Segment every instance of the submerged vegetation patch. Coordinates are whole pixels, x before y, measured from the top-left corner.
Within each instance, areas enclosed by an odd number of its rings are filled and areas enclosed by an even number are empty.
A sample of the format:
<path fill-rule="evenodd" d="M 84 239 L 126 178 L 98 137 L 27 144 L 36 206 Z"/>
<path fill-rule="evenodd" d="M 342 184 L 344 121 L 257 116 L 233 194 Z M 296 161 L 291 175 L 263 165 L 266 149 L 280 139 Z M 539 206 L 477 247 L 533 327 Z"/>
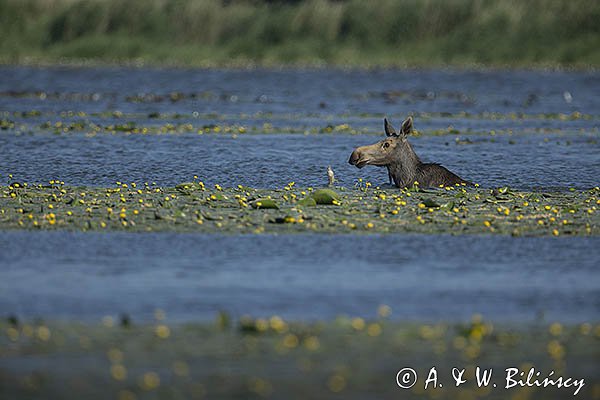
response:
<path fill-rule="evenodd" d="M 260 318 L 243 317 L 234 322 L 226 313 L 220 313 L 215 322 L 176 324 L 167 323 L 163 310 L 156 310 L 154 321 L 141 323 L 123 314 L 119 320 L 111 316 L 104 317 L 101 324 L 63 323 L 21 321 L 14 315 L 0 322 L 0 379 L 4 394 L 11 398 L 97 398 L 101 388 L 102 396 L 121 399 L 154 398 L 329 398 L 335 397 L 370 398 L 375 391 L 381 398 L 420 398 L 432 393 L 439 399 L 457 399 L 467 393 L 474 398 L 505 399 L 507 394 L 518 397 L 544 393 L 544 398 L 572 398 L 577 386 L 557 388 L 522 387 L 504 388 L 505 368 L 519 368 L 526 375 L 532 368 L 541 381 L 553 370 L 555 375 L 586 380 L 577 395 L 592 399 L 598 387 L 597 364 L 597 343 L 600 336 L 600 326 L 593 321 L 570 325 L 558 323 L 526 323 L 517 327 L 488 321 L 477 315 L 466 323 L 403 323 L 389 320 L 390 307 L 382 304 L 375 318 L 340 317 L 332 321 L 305 323 L 286 320 L 277 315 Z M 419 383 L 411 390 L 401 390 L 395 383 L 396 373 L 406 366 L 418 371 Z M 476 385 L 476 365 L 492 369 L 497 388 Z M 425 379 L 433 365 L 443 386 L 424 390 Z M 464 368 L 464 384 L 456 388 L 450 374 L 453 367 Z"/>
<path fill-rule="evenodd" d="M 124 113 L 118 110 L 101 112 L 63 111 L 59 112 L 31 109 L 26 111 L 0 112 L 0 134 L 17 133 L 85 134 L 91 136 L 102 134 L 147 135 L 184 134 L 224 134 L 228 135 L 251 134 L 276 134 L 331 135 L 336 134 L 359 135 L 365 134 L 374 135 L 382 135 L 379 120 L 385 116 L 381 114 L 360 114 L 278 113 L 264 112 L 233 114 L 207 113 L 160 113 L 156 112 L 144 113 Z M 599 119 L 597 115 L 584 114 L 576 111 L 571 113 L 528 114 L 521 112 L 500 113 L 438 112 L 412 112 L 413 117 L 426 121 L 434 120 L 440 125 L 447 123 L 446 127 L 412 132 L 414 136 L 475 135 L 490 135 L 569 132 L 598 133 L 598 127 L 593 123 Z M 486 121 L 490 129 L 479 127 L 459 130 L 453 126 L 466 120 Z M 509 126 L 501 123 L 510 121 L 530 121 L 535 125 L 524 126 Z M 587 125 L 568 125 L 583 120 Z M 538 123 L 553 122 L 542 127 L 534 126 Z"/>
<path fill-rule="evenodd" d="M 0 187 L 0 229 L 63 229 L 67 230 L 190 231 L 213 233 L 283 233 L 306 232 L 335 233 L 405 233 L 490 234 L 540 236 L 575 236 L 600 234 L 600 189 L 581 190 L 522 192 L 507 188 L 487 189 L 458 186 L 423 190 L 416 185 L 409 189 L 381 188 L 359 180 L 353 188 L 338 187 L 325 189 L 297 188 L 293 182 L 280 189 L 255 189 L 240 185 L 234 188 L 208 187 L 198 179 L 171 187 L 158 187 L 150 184 L 118 183 L 113 187 L 72 187 L 54 179 L 45 184 L 30 184 L 12 181 L 10 177 L 8 184 Z"/>

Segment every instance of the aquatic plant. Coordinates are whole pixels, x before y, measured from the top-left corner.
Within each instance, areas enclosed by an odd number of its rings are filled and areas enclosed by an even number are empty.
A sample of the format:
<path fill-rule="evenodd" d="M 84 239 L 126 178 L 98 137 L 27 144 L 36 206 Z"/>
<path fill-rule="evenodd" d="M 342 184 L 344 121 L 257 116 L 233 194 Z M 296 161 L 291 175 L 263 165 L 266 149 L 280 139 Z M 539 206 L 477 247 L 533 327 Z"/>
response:
<path fill-rule="evenodd" d="M 405 232 L 465 234 L 488 234 L 544 236 L 600 235 L 600 188 L 585 190 L 522 192 L 508 188 L 486 189 L 455 186 L 424 190 L 417 186 L 405 189 L 381 189 L 366 182 L 358 182 L 356 188 L 317 189 L 296 187 L 293 183 L 282 189 L 255 189 L 239 185 L 235 188 L 208 187 L 198 179 L 171 187 L 159 187 L 146 183 L 142 184 L 118 182 L 114 187 L 69 187 L 59 180 L 52 180 L 45 184 L 31 184 L 15 181 L 10 176 L 6 186 L 0 186 L 0 229 L 130 230 L 137 231 L 188 231 L 234 233 L 274 233 L 313 232 L 330 233 L 373 232 L 382 233 Z"/>
<path fill-rule="evenodd" d="M 477 314 L 469 321 L 448 323 L 401 322 L 390 320 L 391 307 L 383 304 L 372 318 L 342 316 L 330 321 L 304 322 L 287 320 L 277 315 L 243 316 L 232 324 L 227 313 L 220 312 L 215 322 L 167 323 L 165 310 L 156 310 L 153 319 L 141 321 L 127 314 L 106 316 L 98 323 L 61 322 L 21 319 L 15 314 L 0 322 L 0 365 L 19 365 L 19 368 L 3 368 L 3 393 L 10 398 L 36 397 L 70 399 L 106 396 L 108 392 L 121 399 L 166 397 L 251 398 L 278 394 L 290 399 L 302 387 L 302 398 L 329 398 L 335 394 L 369 398 L 375 390 L 380 398 L 422 397 L 424 381 L 428 371 L 435 365 L 440 382 L 448 382 L 453 367 L 465 368 L 464 377 L 470 381 L 457 389 L 454 384 L 427 390 L 438 398 L 453 399 L 465 394 L 503 400 L 507 394 L 532 393 L 529 388 L 478 387 L 475 381 L 475 365 L 492 368 L 495 376 L 503 376 L 505 368 L 513 366 L 527 372 L 532 368 L 545 374 L 552 370 L 558 375 L 586 380 L 579 396 L 591 398 L 597 386 L 597 342 L 600 337 L 600 325 L 592 321 L 578 324 L 546 323 L 525 323 L 518 326 L 490 321 Z M 403 366 L 418 370 L 420 380 L 414 392 L 401 390 L 394 383 L 394 377 Z M 561 398 L 573 397 L 574 387 L 560 389 L 538 388 L 534 393 L 559 393 Z"/>

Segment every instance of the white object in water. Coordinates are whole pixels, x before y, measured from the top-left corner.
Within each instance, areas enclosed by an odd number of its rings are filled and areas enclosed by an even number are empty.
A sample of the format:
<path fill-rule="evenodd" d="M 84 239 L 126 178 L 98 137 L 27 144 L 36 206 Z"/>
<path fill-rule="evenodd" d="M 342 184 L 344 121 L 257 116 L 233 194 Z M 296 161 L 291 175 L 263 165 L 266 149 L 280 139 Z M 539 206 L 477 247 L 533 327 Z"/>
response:
<path fill-rule="evenodd" d="M 328 166 L 327 172 L 328 178 L 329 186 L 332 186 L 334 182 L 335 178 L 334 177 L 334 173 L 331 167 L 332 166 Z"/>
<path fill-rule="evenodd" d="M 563 97 L 567 104 L 572 102 L 572 96 L 570 92 L 569 91 L 565 91 L 563 94 Z"/>

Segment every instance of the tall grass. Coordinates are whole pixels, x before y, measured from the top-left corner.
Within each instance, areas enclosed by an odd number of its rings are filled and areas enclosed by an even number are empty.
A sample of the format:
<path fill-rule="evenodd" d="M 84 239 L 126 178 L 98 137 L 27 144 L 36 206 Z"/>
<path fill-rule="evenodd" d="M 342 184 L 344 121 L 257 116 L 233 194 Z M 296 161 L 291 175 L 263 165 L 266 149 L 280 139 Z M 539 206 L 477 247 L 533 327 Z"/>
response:
<path fill-rule="evenodd" d="M 0 0 L 0 61 L 13 63 L 91 60 L 112 62 L 142 60 L 152 63 L 189 65 L 270 64 L 308 64 L 323 63 L 360 66 L 425 65 L 463 65 L 470 64 L 527 66 L 554 65 L 599 66 L 600 61 L 600 3 L 596 0 L 346 0 L 272 1 L 250 0 L 234 1 L 198 0 Z"/>

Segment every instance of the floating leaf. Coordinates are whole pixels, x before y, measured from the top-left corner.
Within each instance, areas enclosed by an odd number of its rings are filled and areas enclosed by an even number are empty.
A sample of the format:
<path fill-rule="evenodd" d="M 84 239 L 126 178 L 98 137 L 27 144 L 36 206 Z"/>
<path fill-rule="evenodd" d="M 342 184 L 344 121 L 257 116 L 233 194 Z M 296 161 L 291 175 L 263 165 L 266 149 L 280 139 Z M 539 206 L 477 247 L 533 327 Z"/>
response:
<path fill-rule="evenodd" d="M 254 201 L 251 204 L 252 207 L 258 209 L 277 209 L 279 208 L 275 202 L 271 199 L 258 199 Z"/>
<path fill-rule="evenodd" d="M 425 199 L 422 202 L 426 207 L 431 208 L 436 208 L 441 206 L 433 200 L 429 198 Z"/>
<path fill-rule="evenodd" d="M 329 205 L 334 204 L 334 201 L 339 201 L 339 195 L 334 191 L 330 189 L 318 189 L 312 193 L 312 198 L 315 200 L 316 204 L 325 205 Z"/>
<path fill-rule="evenodd" d="M 297 202 L 297 205 L 307 207 L 313 207 L 317 205 L 317 204 L 316 200 L 312 197 L 307 197 Z"/>

